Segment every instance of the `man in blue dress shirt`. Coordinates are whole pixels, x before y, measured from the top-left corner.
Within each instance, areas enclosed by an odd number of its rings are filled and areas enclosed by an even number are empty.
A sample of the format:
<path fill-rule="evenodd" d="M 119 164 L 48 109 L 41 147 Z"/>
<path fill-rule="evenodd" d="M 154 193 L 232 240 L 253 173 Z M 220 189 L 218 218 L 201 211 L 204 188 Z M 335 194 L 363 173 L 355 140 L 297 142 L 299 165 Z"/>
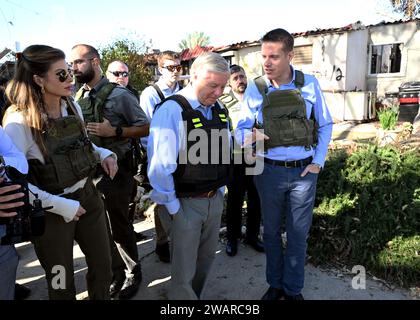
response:
<path fill-rule="evenodd" d="M 264 300 L 272 300 L 285 299 L 302 300 L 301 291 L 304 285 L 304 270 L 308 233 L 311 226 L 318 174 L 324 164 L 332 131 L 332 121 L 317 79 L 294 69 L 292 65 L 294 39 L 285 29 L 276 29 L 267 33 L 262 39 L 261 53 L 265 75 L 249 84 L 245 96 L 243 117 L 239 120 L 235 137 L 245 147 L 264 139 L 264 150 L 256 150 L 257 159 L 264 161 L 264 169 L 261 175 L 255 176 L 256 187 L 260 196 L 264 226 L 264 244 L 267 258 L 266 275 L 269 288 L 262 298 Z M 286 222 L 287 244 L 283 249 L 281 233 L 284 216 Z"/>
<path fill-rule="evenodd" d="M 182 88 L 179 83 L 179 77 L 182 72 L 182 68 L 179 54 L 172 51 L 165 51 L 160 53 L 158 59 L 158 67 L 161 75 L 158 81 L 154 84 L 145 88 L 140 97 L 140 105 L 150 122 L 153 116 L 156 106 L 166 98 L 178 92 Z M 156 237 L 156 242 L 155 253 L 159 256 L 160 261 L 168 263 L 170 262 L 170 258 L 169 241 L 168 236 L 163 227 L 157 212 L 157 207 L 155 207 L 154 213 L 154 217 Z M 142 137 L 141 142 L 142 146 L 147 149 L 148 137 Z"/>
<path fill-rule="evenodd" d="M 157 109 L 152 119 L 147 151 L 149 160 L 148 174 L 153 190 L 151 194 L 152 200 L 159 204 L 158 213 L 164 226 L 169 232 L 171 239 L 171 286 L 168 299 L 200 299 L 217 247 L 223 204 L 223 188 L 227 183 L 230 164 L 229 129 L 227 111 L 216 101 L 222 94 L 230 75 L 228 64 L 222 56 L 213 52 L 203 54 L 196 59 L 191 67 L 191 83 L 177 94 L 172 96 Z"/>
<path fill-rule="evenodd" d="M 18 257 L 14 245 L 0 245 L 0 300 L 13 300 L 15 287 L 16 273 L 18 262 Z M 0 185 L 7 178 L 4 171 L 4 166 L 6 165 L 11 166 L 17 169 L 22 173 L 26 174 L 28 171 L 28 165 L 25 157 L 13 144 L 1 126 L 0 129 Z M 18 202 L 6 203 L 23 197 L 23 193 L 16 193 L 8 195 L 4 195 L 7 193 L 19 189 L 21 185 L 12 185 L 0 187 L 0 217 L 4 218 L 16 216 L 16 212 L 10 212 L 12 209 L 23 205 L 23 202 Z M 4 224 L 0 224 L 0 240 L 6 233 L 6 228 Z"/>

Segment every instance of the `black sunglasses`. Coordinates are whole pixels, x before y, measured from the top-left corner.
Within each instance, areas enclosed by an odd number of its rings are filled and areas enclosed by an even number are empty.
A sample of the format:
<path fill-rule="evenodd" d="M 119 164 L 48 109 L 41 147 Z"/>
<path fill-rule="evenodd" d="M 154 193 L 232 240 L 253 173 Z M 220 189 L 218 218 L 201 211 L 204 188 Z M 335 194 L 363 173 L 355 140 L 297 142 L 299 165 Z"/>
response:
<path fill-rule="evenodd" d="M 58 80 L 61 82 L 65 82 L 68 79 L 69 75 L 72 79 L 73 75 L 73 70 L 71 69 L 65 70 L 63 69 L 59 71 L 55 74 L 58 76 Z"/>
<path fill-rule="evenodd" d="M 120 77 L 120 76 L 124 77 L 124 78 L 129 76 L 129 73 L 124 71 L 107 71 L 112 74 L 116 77 Z"/>
<path fill-rule="evenodd" d="M 166 68 L 168 71 L 173 72 L 176 70 L 178 72 L 182 70 L 182 66 L 180 65 L 169 65 L 171 66 L 166 66 L 162 68 Z"/>

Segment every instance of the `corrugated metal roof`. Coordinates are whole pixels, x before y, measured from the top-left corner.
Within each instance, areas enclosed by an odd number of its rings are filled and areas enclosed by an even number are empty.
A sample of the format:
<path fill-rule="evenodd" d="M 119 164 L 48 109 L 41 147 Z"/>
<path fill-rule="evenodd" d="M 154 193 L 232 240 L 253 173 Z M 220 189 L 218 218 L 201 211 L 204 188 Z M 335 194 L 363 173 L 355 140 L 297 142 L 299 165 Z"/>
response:
<path fill-rule="evenodd" d="M 374 27 L 378 27 L 384 25 L 407 23 L 415 21 L 420 22 L 420 18 L 416 18 L 414 19 L 406 20 L 388 21 L 390 22 L 383 21 L 379 23 L 365 26 L 359 21 L 347 25 L 342 27 L 322 29 L 308 30 L 308 31 L 292 33 L 292 36 L 297 37 L 333 33 L 340 33 L 344 32 L 364 29 Z M 261 45 L 259 40 L 254 41 L 244 41 L 228 45 L 221 47 L 213 51 L 222 52 L 232 50 L 236 50 L 247 47 L 251 47 Z"/>
<path fill-rule="evenodd" d="M 197 57 L 204 52 L 215 51 L 216 48 L 212 46 L 204 47 L 196 46 L 195 48 L 191 49 L 184 49 L 180 54 L 181 61 L 187 61 L 193 59 Z"/>
<path fill-rule="evenodd" d="M 10 52 L 12 52 L 12 50 L 8 48 L 4 48 L 0 53 L 0 59 L 1 59 L 5 56 Z"/>

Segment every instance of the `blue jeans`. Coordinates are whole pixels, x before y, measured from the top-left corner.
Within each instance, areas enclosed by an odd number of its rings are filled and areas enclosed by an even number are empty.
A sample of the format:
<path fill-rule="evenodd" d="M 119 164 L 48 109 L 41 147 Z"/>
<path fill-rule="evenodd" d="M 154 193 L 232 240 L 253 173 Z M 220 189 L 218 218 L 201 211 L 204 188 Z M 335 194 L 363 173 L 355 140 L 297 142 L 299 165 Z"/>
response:
<path fill-rule="evenodd" d="M 14 292 L 15 288 L 16 272 L 18 264 L 18 256 L 15 247 L 12 245 L 0 245 L 0 300 L 14 300 Z"/>
<path fill-rule="evenodd" d="M 286 168 L 265 163 L 263 173 L 255 178 L 256 185 L 260 198 L 263 218 L 264 232 L 263 237 L 267 261 L 266 270 L 267 283 L 272 287 L 284 290 L 287 295 L 299 295 L 304 285 L 304 269 L 307 245 L 307 238 L 311 224 L 316 190 L 317 174 L 308 173 L 305 177 L 299 177 L 304 168 Z M 281 234 L 284 217 L 286 222 L 287 246 L 283 251 Z"/>

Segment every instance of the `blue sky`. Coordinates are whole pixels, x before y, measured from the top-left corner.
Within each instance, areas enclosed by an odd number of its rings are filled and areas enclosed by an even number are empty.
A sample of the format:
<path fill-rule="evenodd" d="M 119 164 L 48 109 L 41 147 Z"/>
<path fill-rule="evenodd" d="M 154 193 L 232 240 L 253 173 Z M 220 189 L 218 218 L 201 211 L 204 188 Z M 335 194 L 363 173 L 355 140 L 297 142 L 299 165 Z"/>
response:
<path fill-rule="evenodd" d="M 389 0 L 354 0 L 348 1 L 326 0 L 306 0 L 284 1 L 266 0 L 262 1 L 252 0 L 214 0 L 210 1 L 190 0 L 148 0 L 97 1 L 93 0 L 40 0 L 36 1 L 10 0 L 0 0 L 0 50 L 6 47 L 15 49 L 15 42 L 19 41 L 22 50 L 29 45 L 37 43 L 47 44 L 60 48 L 68 54 L 75 43 L 87 43 L 99 47 L 112 43 L 114 39 L 128 38 L 135 41 L 141 40 L 149 44 L 151 40 L 152 48 L 178 50 L 178 43 L 190 32 L 201 31 L 210 37 L 211 45 L 225 45 L 248 40 L 258 40 L 265 32 L 281 26 L 291 32 L 299 32 L 321 28 L 340 27 L 359 20 L 366 24 L 378 23 L 383 20 L 391 20 L 400 18 L 388 10 Z"/>

